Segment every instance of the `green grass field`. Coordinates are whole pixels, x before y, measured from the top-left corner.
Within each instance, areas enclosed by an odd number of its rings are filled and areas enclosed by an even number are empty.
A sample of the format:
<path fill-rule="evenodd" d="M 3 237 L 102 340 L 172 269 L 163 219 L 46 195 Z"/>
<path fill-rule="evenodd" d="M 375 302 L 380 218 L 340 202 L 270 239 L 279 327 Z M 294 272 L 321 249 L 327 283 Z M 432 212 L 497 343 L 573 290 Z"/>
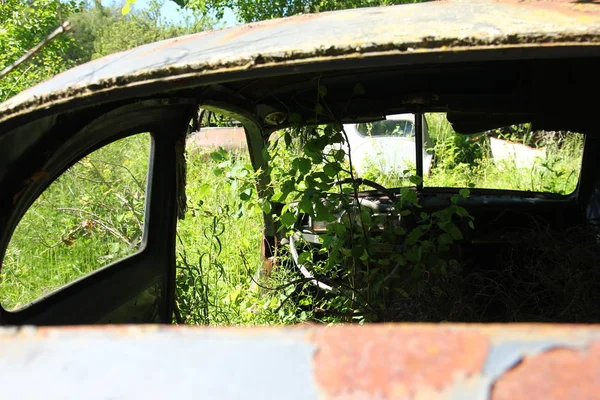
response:
<path fill-rule="evenodd" d="M 143 134 L 116 142 L 81 160 L 59 179 L 38 199 L 19 224 L 7 250 L 0 273 L 0 304 L 7 309 L 17 309 L 47 293 L 137 250 L 142 234 L 147 163 L 151 143 L 148 135 Z M 241 325 L 295 323 L 305 320 L 308 315 L 286 300 L 291 289 L 273 290 L 253 286 L 253 278 L 260 269 L 261 213 L 255 192 L 248 189 L 253 178 L 247 154 L 235 153 L 216 159 L 205 150 L 188 151 L 188 175 L 187 179 L 188 213 L 178 226 L 178 246 L 177 305 L 183 321 L 190 324 Z M 569 193 L 576 187 L 581 160 L 582 136 L 547 143 L 547 156 L 526 170 L 518 169 L 513 165 L 495 166 L 484 138 L 456 136 L 443 118 L 431 115 L 428 119 L 436 157 L 436 161 L 431 173 L 425 180 L 425 186 L 468 187 L 484 187 Z M 260 281 L 262 285 L 274 287 L 290 279 L 289 272 L 279 268 L 269 279 Z"/>

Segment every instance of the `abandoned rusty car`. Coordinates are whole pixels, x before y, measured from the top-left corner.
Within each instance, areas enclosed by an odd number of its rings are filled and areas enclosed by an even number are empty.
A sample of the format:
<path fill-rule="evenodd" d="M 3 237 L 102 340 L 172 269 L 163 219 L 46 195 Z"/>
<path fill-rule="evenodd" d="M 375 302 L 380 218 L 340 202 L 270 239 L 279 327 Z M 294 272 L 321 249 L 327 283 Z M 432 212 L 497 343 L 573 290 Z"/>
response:
<path fill-rule="evenodd" d="M 445 1 L 304 15 L 207 32 L 149 44 L 78 66 L 19 94 L 0 105 L 0 251 L 3 257 L 0 286 L 0 325 L 53 325 L 173 323 L 176 286 L 176 226 L 186 212 L 185 141 L 195 127 L 202 132 L 201 109 L 243 124 L 250 161 L 258 175 L 256 190 L 264 201 L 263 259 L 299 275 L 313 296 L 327 298 L 348 292 L 351 313 L 362 296 L 364 321 L 559 322 L 591 323 L 600 321 L 600 232 L 595 228 L 600 216 L 600 140 L 596 99 L 600 89 L 600 7 L 594 2 Z M 244 394 L 259 398 L 326 398 L 355 394 L 360 397 L 405 398 L 442 391 L 450 397 L 486 398 L 492 388 L 501 396 L 542 398 L 534 379 L 512 386 L 504 373 L 527 355 L 552 358 L 551 348 L 563 347 L 560 357 L 578 357 L 578 365 L 591 365 L 570 398 L 597 397 L 599 332 L 596 326 L 516 326 L 497 328 L 446 325 L 313 328 L 247 334 L 238 343 L 261 343 L 267 353 L 246 353 L 254 360 L 265 357 L 277 365 L 307 369 L 304 374 L 263 376 Z M 134 230 L 126 239 L 111 231 L 118 244 L 106 243 L 102 254 L 85 253 L 93 271 L 72 264 L 76 278 L 65 284 L 48 271 L 48 283 L 26 284 L 29 269 L 19 247 L 19 228 L 38 236 L 50 229 L 63 246 L 75 248 L 74 240 L 103 222 L 77 210 L 78 224 L 62 226 L 35 218 L 37 199 L 80 165 L 110 171 L 114 166 L 84 157 L 118 149 L 125 137 L 144 150 L 144 185 L 134 178 L 128 183 L 144 192 L 123 201 Z M 335 142 L 347 143 L 349 125 L 361 136 L 407 136 L 414 151 L 402 167 L 383 170 L 362 160 L 357 173 L 346 151 L 335 150 L 321 158 L 314 155 Z M 184 339 L 201 358 L 218 359 L 199 334 L 130 328 L 131 333 L 178 347 L 164 338 Z M 299 149 L 301 161 L 289 164 L 295 178 L 283 186 L 274 185 L 272 156 L 276 144 Z M 148 371 L 139 352 L 126 359 L 109 343 L 136 341 L 112 328 L 103 332 L 107 351 L 126 368 Z M 562 372 L 533 366 L 527 370 L 548 384 L 547 393 L 560 393 Z M 43 337 L 87 339 L 95 330 L 75 331 L 39 330 Z M 377 359 L 359 350 L 370 342 L 389 349 Z M 27 343 L 27 330 L 0 335 L 14 342 Z M 78 209 L 89 203 L 85 193 L 70 193 Z M 391 363 L 411 363 L 411 373 L 392 372 Z M 282 394 L 285 383 L 303 387 L 296 395 Z M 117 167 L 129 173 L 135 168 L 125 156 Z M 444 165 L 455 178 L 440 180 L 436 174 Z M 235 372 L 256 370 L 246 362 L 234 365 Z M 424 294 L 434 305 L 410 301 Z M 437 369 L 461 372 L 459 381 Z M 541 268 L 547 281 L 542 289 L 537 282 Z M 425 340 L 430 351 L 414 352 Z M 412 115 L 400 127 L 397 115 Z M 458 364 L 437 365 L 440 357 Z M 113 180 L 93 181 L 108 188 Z M 460 286 L 461 294 L 441 289 Z M 79 346 L 82 355 L 96 350 Z M 451 138 L 441 146 L 441 132 Z M 211 382 L 201 390 L 218 390 Z M 141 378 L 127 375 L 134 386 Z M 56 353 L 43 353 L 52 363 Z M 75 205 L 62 207 L 73 215 Z M 416 341 L 410 349 L 400 344 Z M 344 378 L 333 371 L 348 371 Z M 451 272 L 459 264 L 462 274 Z"/>

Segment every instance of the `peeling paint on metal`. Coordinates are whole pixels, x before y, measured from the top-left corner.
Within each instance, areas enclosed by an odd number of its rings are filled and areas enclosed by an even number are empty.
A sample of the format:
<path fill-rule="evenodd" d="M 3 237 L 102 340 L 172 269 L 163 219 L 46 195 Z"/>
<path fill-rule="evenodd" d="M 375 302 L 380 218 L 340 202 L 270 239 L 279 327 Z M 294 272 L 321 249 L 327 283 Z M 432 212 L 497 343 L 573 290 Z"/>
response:
<path fill-rule="evenodd" d="M 502 342 L 494 345 L 491 349 L 487 359 L 482 373 L 494 381 L 499 378 L 506 372 L 522 361 L 524 357 L 535 355 L 552 349 L 561 347 L 581 350 L 585 348 L 585 343 L 574 343 L 571 341 L 565 339 L 561 340 L 546 340 L 534 341 L 536 340 L 510 341 Z"/>
<path fill-rule="evenodd" d="M 600 391 L 600 326 L 523 325 L 385 324 L 360 326 L 311 326 L 280 328 L 198 328 L 149 325 L 137 326 L 40 328 L 31 327 L 0 329 L 0 383 L 6 396 L 10 398 L 114 398 L 163 398 L 179 396 L 211 398 L 294 399 L 373 399 L 452 400 L 594 398 Z"/>
<path fill-rule="evenodd" d="M 510 400 L 523 398 L 552 400 L 565 399 L 597 399 L 600 387 L 600 340 L 591 344 L 587 349 L 579 351 L 569 348 L 557 348 L 535 355 L 527 356 L 515 367 L 502 376 L 494 385 L 491 394 L 491 400 Z"/>

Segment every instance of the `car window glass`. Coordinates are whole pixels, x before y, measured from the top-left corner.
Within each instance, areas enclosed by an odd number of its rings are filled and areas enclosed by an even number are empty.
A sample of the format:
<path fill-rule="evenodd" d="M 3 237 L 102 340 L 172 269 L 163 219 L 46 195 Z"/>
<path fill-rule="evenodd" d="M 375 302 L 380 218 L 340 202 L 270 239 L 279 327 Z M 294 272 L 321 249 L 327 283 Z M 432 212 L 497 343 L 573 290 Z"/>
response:
<path fill-rule="evenodd" d="M 514 125 L 470 135 L 459 134 L 454 131 L 444 113 L 426 114 L 431 142 L 431 151 L 434 156 L 430 173 L 424 176 L 424 186 L 477 188 L 570 194 L 576 189 L 580 172 L 584 141 L 584 135 L 567 131 L 551 131 L 539 130 L 529 123 Z"/>
<path fill-rule="evenodd" d="M 16 309 L 58 288 L 139 250 L 143 236 L 148 162 L 151 145 L 150 134 L 144 133 L 116 141 L 88 155 L 74 164 L 48 187 L 27 211 L 17 226 L 7 248 L 0 273 L 0 304 L 6 309 Z"/>

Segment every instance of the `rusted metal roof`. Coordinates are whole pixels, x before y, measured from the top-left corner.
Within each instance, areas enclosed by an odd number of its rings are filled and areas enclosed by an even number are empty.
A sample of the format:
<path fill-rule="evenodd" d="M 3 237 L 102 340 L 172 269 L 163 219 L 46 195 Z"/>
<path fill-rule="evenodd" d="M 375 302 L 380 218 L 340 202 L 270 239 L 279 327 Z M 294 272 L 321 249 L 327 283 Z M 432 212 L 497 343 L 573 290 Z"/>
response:
<path fill-rule="evenodd" d="M 238 329 L 143 326 L 0 329 L 0 384 L 5 398 L 115 399 L 144 398 L 273 399 L 515 399 L 593 399 L 600 393 L 600 326 L 540 325 L 400 325 L 385 325 Z"/>
<path fill-rule="evenodd" d="M 570 45 L 600 47 L 600 6 L 594 3 L 573 3 L 564 1 L 470 0 L 455 0 L 303 15 L 206 32 L 145 45 L 131 50 L 111 55 L 74 68 L 19 94 L 0 105 L 0 122 L 20 113 L 53 106 L 73 98 L 85 99 L 98 95 L 88 105 L 108 100 L 110 95 L 124 88 L 136 89 L 138 95 L 151 84 L 160 81 L 172 84 L 166 89 L 176 89 L 199 84 L 198 78 L 206 78 L 201 82 L 206 83 L 224 73 L 239 71 L 250 71 L 273 66 L 323 62 L 343 58 L 350 59 L 370 55 L 430 53 L 497 48 L 565 46 Z"/>

